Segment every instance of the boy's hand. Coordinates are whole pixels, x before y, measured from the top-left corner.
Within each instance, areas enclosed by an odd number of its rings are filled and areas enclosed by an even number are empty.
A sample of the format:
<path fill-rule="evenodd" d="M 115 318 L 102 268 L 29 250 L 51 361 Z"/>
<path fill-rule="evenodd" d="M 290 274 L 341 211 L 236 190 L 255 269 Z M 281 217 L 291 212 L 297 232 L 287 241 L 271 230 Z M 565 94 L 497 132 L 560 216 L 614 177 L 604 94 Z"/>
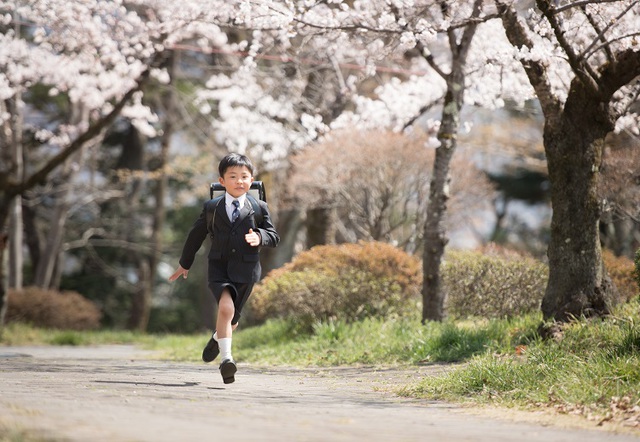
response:
<path fill-rule="evenodd" d="M 255 232 L 251 229 L 249 229 L 249 233 L 245 234 L 245 239 L 248 244 L 252 246 L 259 246 L 261 242 L 261 238 L 259 234 Z"/>
<path fill-rule="evenodd" d="M 181 266 L 179 266 L 177 270 L 169 277 L 169 281 L 173 281 L 177 279 L 181 276 L 185 279 L 187 279 L 187 277 L 189 270 L 185 269 Z"/>

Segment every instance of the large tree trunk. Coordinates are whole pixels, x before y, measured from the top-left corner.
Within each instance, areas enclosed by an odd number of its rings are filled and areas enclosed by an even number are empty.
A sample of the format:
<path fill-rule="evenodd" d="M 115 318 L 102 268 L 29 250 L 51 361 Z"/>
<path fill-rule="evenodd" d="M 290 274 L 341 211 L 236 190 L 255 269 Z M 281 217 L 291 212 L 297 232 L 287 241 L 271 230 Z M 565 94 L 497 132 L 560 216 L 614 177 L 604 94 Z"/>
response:
<path fill-rule="evenodd" d="M 576 45 L 567 40 L 561 22 L 549 1 L 537 0 L 537 5 L 553 28 L 576 76 L 571 82 L 564 107 L 551 84 L 548 68 L 543 59 L 528 59 L 521 62 L 540 101 L 545 118 L 544 141 L 551 186 L 551 201 L 553 209 L 550 244 L 548 250 L 550 278 L 542 303 L 543 318 L 564 321 L 583 316 L 607 315 L 618 297 L 617 290 L 607 275 L 603 265 L 598 225 L 602 209 L 597 196 L 597 182 L 602 158 L 605 136 L 614 129 L 614 123 L 620 115 L 610 105 L 616 91 L 633 82 L 640 73 L 640 51 L 631 47 L 615 53 L 607 46 L 607 62 L 597 66 L 588 65 L 589 60 L 576 56 Z M 515 9 L 502 0 L 495 0 L 508 38 L 515 47 L 534 48 L 531 30 L 521 22 Z M 550 332 L 543 326 L 542 332 Z M 603 35 L 602 42 L 608 38 Z"/>
<path fill-rule="evenodd" d="M 602 114 L 602 105 L 589 99 L 577 85 L 572 90 L 561 117 L 556 120 L 548 120 L 544 132 L 544 142 L 551 184 L 551 201 L 553 209 L 550 244 L 548 249 L 549 267 L 549 281 L 542 303 L 543 318 L 564 321 L 576 317 L 608 314 L 612 305 L 617 301 L 618 294 L 603 266 L 599 234 L 601 207 L 597 192 L 597 185 L 602 157 L 605 137 L 611 129 L 611 123 Z"/>

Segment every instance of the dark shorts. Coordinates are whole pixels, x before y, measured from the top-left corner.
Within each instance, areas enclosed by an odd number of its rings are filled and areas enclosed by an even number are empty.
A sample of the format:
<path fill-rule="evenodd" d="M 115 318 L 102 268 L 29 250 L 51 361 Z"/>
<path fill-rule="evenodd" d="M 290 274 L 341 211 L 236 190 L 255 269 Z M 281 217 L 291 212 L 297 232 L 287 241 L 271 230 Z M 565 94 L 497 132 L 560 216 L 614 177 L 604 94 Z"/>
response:
<path fill-rule="evenodd" d="M 255 283 L 239 283 L 231 281 L 219 274 L 219 272 L 211 271 L 211 268 L 209 272 L 210 278 L 208 282 L 208 286 L 215 299 L 217 304 L 219 304 L 223 291 L 227 288 L 233 300 L 235 312 L 232 321 L 232 325 L 237 324 L 241 315 L 242 309 L 249 297 Z"/>

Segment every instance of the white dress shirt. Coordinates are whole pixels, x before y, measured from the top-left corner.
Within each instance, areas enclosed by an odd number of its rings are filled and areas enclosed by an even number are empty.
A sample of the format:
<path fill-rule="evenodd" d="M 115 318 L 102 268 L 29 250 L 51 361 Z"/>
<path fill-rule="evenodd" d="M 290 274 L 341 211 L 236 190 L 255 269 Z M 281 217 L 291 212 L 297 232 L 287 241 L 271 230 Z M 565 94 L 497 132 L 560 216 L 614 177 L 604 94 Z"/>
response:
<path fill-rule="evenodd" d="M 229 220 L 232 220 L 232 214 L 235 208 L 233 201 L 237 199 L 239 202 L 239 210 L 241 210 L 244 206 L 246 198 L 246 193 L 237 198 L 235 198 L 228 193 L 225 192 L 225 206 L 226 210 Z"/>

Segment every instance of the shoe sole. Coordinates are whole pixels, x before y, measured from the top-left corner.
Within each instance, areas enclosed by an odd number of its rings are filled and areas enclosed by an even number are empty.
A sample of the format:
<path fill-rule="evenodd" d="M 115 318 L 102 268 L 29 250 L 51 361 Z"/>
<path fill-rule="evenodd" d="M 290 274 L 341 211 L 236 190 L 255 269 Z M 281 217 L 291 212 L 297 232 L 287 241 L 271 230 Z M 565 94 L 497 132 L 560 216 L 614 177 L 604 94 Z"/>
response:
<path fill-rule="evenodd" d="M 223 365 L 222 365 L 220 369 L 224 384 L 228 384 L 233 383 L 235 380 L 235 376 L 234 376 L 237 371 L 237 368 L 235 363 L 227 363 Z"/>
<path fill-rule="evenodd" d="M 203 350 L 202 355 L 202 360 L 206 363 L 212 362 L 218 356 L 219 352 L 219 348 L 217 343 L 212 337 Z"/>

